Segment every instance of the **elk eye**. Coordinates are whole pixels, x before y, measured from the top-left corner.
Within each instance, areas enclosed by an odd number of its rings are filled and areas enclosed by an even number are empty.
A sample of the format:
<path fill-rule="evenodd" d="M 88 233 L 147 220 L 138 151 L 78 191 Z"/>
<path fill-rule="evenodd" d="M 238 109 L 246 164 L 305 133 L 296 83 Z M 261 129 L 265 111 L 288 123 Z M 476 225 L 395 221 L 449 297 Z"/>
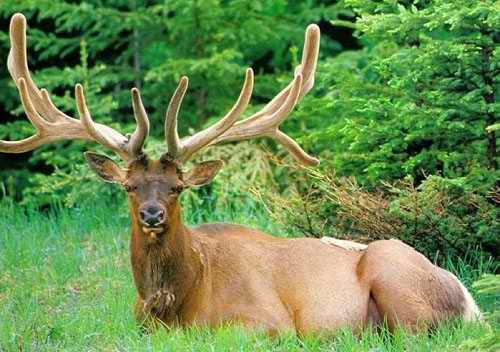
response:
<path fill-rule="evenodd" d="M 124 187 L 125 191 L 128 192 L 132 192 L 136 190 L 137 188 L 136 186 L 132 186 L 132 185 L 125 184 Z"/>
<path fill-rule="evenodd" d="M 180 194 L 183 190 L 184 188 L 181 186 L 175 186 L 170 189 L 170 194 Z"/>

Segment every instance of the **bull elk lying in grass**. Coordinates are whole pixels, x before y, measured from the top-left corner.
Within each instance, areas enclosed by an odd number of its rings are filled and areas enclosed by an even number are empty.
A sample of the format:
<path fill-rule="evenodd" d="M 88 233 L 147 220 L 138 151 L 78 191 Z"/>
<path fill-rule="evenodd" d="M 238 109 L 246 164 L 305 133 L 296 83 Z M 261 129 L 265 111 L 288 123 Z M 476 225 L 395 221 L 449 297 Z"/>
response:
<path fill-rule="evenodd" d="M 183 224 L 179 196 L 184 189 L 209 183 L 224 164 L 220 161 L 210 161 L 197 164 L 189 171 L 182 170 L 184 163 L 203 148 L 223 142 L 244 140 L 263 136 L 272 138 L 288 150 L 297 161 L 307 165 L 316 165 L 319 161 L 305 153 L 297 143 L 278 129 L 280 125 L 301 98 L 312 88 L 319 47 L 319 28 L 313 24 L 307 28 L 301 65 L 297 67 L 292 82 L 260 111 L 243 120 L 236 122 L 249 103 L 253 86 L 253 72 L 249 68 L 237 102 L 225 116 L 209 128 L 181 140 L 177 132 L 177 115 L 188 84 L 188 78 L 182 77 L 168 107 L 165 126 L 167 150 L 159 160 L 151 160 L 142 150 L 149 131 L 149 121 L 137 88 L 131 90 L 133 106 L 137 127 L 129 138 L 111 128 L 94 122 L 87 108 L 82 85 L 76 85 L 76 100 L 79 120 L 64 114 L 52 103 L 47 90 L 38 88 L 29 74 L 26 49 L 26 19 L 22 14 L 12 16 L 10 27 L 11 48 L 8 60 L 8 68 L 17 86 L 27 116 L 36 129 L 36 134 L 22 141 L 0 141 L 0 152 L 15 153 L 27 152 L 47 143 L 63 140 L 79 139 L 94 141 L 110 149 L 127 163 L 123 169 L 107 157 L 89 152 L 85 155 L 90 166 L 103 180 L 120 184 L 128 193 L 132 230 L 130 248 L 132 269 L 137 291 L 136 314 L 141 321 L 148 317 L 169 326 L 203 325 L 212 327 L 230 322 L 264 330 L 272 334 L 291 331 L 301 334 L 334 331 L 341 327 L 350 327 L 356 331 L 370 325 L 377 326 L 386 321 L 391 330 L 400 325 L 412 332 L 435 326 L 447 318 L 480 319 L 481 315 L 470 294 L 454 275 L 434 265 L 412 248 L 397 240 L 375 241 L 362 250 L 351 250 L 342 242 L 330 242 L 307 238 L 293 239 L 278 238 L 244 226 L 225 224 L 205 224 L 191 229 Z"/>

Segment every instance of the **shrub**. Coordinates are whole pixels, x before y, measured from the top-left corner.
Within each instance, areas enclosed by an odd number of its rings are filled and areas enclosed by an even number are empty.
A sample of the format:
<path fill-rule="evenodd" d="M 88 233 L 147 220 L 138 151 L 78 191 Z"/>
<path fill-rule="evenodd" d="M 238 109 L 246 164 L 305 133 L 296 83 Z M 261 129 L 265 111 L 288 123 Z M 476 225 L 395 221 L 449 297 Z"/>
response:
<path fill-rule="evenodd" d="M 352 178 L 336 177 L 334 173 L 303 168 L 295 169 L 296 184 L 279 193 L 274 190 L 254 189 L 253 193 L 263 202 L 272 217 L 291 231 L 310 236 L 320 237 L 325 235 L 351 239 L 363 242 L 388 238 L 398 238 L 413 246 L 430 258 L 434 258 L 440 254 L 445 256 L 449 255 L 462 256 L 472 249 L 476 249 L 485 255 L 498 258 L 500 223 L 500 189 L 494 188 L 486 195 L 481 194 L 468 185 L 465 179 L 447 179 L 436 176 L 430 176 L 417 186 L 411 177 L 394 183 L 383 183 L 375 190 L 367 191 Z"/>

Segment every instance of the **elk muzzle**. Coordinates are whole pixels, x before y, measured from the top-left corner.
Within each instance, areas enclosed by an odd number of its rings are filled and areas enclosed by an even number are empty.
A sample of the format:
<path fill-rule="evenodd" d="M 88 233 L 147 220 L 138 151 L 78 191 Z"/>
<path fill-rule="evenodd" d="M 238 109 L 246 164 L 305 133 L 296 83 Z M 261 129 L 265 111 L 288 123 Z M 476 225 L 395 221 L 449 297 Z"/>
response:
<path fill-rule="evenodd" d="M 139 217 L 140 221 L 144 226 L 149 228 L 154 227 L 160 227 L 165 224 L 166 218 L 166 209 L 162 206 L 158 204 L 152 203 L 147 203 L 142 205 L 139 209 Z"/>

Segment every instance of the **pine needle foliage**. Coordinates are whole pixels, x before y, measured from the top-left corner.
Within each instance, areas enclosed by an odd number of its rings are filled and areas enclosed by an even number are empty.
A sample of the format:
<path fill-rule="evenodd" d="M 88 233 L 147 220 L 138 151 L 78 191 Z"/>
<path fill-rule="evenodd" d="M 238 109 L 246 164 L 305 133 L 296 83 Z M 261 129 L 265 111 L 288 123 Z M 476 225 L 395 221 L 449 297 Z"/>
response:
<path fill-rule="evenodd" d="M 366 46 L 360 51 L 346 52 L 325 61 L 320 69 L 317 96 L 308 100 L 297 117 L 311 116 L 316 124 L 315 132 L 304 137 L 310 147 L 323 154 L 325 161 L 334 167 L 340 175 L 356 176 L 363 184 L 372 184 L 384 180 L 397 180 L 411 174 L 418 182 L 430 174 L 437 174 L 447 178 L 466 177 L 471 186 L 486 192 L 500 180 L 498 134 L 494 126 L 500 122 L 500 4 L 495 0 L 475 1 L 454 1 L 440 0 L 418 1 L 384 1 L 346 0 L 345 5 L 352 8 L 358 17 L 355 24 L 358 35 Z"/>

